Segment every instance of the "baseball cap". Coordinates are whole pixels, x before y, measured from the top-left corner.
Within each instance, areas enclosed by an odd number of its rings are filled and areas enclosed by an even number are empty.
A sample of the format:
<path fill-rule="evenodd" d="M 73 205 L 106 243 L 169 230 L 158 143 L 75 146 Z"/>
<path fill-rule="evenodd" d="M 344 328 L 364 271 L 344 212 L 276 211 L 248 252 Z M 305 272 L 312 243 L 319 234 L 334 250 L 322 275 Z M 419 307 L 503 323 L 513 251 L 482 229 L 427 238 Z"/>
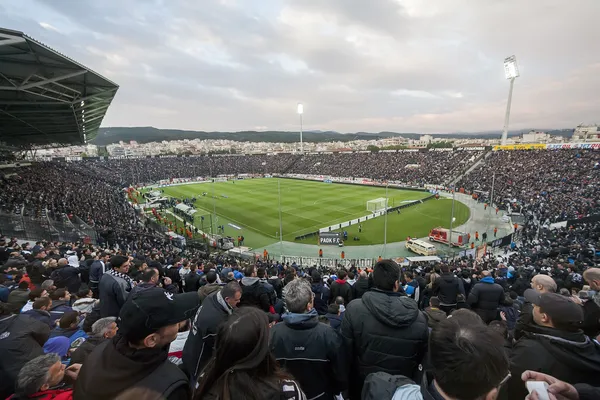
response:
<path fill-rule="evenodd" d="M 187 319 L 193 318 L 200 304 L 199 298 L 196 292 L 192 292 L 174 295 L 161 288 L 150 288 L 133 293 L 127 300 L 121 309 L 118 321 L 119 331 L 121 334 L 130 339 L 138 340 L 158 331 L 161 328 L 178 323 Z"/>
<path fill-rule="evenodd" d="M 541 311 L 549 316 L 553 323 L 558 328 L 569 328 L 573 329 L 579 327 L 583 321 L 583 310 L 581 306 L 575 303 L 568 297 L 555 293 L 540 293 L 532 289 L 528 289 L 523 293 L 526 300 L 540 307 Z"/>

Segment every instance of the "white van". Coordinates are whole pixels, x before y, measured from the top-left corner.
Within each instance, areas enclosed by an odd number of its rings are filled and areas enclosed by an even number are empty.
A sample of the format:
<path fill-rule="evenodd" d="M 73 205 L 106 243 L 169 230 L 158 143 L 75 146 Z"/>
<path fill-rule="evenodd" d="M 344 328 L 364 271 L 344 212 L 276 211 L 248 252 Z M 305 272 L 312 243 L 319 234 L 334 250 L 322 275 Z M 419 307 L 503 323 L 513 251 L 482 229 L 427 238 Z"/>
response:
<path fill-rule="evenodd" d="M 430 243 L 419 240 L 414 239 L 410 239 L 405 242 L 406 248 L 417 254 L 425 256 L 430 256 L 435 255 L 437 250 L 435 246 Z"/>

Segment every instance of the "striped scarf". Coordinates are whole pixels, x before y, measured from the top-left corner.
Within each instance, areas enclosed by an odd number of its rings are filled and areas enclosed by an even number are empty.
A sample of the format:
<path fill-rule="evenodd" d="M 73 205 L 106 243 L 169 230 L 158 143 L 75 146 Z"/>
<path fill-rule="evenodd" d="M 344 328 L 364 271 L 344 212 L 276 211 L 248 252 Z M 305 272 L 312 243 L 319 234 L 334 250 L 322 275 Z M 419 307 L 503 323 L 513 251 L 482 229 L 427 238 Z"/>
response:
<path fill-rule="evenodd" d="M 113 276 L 118 277 L 125 280 L 127 282 L 128 282 L 130 288 L 133 288 L 134 284 L 133 285 L 133 280 L 127 275 L 119 272 L 113 269 L 112 269 L 107 272 L 107 273 Z"/>

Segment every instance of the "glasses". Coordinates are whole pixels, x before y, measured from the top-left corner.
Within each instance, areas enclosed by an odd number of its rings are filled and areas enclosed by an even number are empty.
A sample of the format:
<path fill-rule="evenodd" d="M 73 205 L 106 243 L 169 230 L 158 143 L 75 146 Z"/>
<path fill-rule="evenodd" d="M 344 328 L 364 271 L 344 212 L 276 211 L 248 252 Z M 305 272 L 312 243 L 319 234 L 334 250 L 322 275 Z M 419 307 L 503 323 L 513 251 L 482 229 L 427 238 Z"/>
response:
<path fill-rule="evenodd" d="M 499 388 L 506 384 L 511 377 L 511 373 L 509 372 L 507 375 L 497 386 Z"/>

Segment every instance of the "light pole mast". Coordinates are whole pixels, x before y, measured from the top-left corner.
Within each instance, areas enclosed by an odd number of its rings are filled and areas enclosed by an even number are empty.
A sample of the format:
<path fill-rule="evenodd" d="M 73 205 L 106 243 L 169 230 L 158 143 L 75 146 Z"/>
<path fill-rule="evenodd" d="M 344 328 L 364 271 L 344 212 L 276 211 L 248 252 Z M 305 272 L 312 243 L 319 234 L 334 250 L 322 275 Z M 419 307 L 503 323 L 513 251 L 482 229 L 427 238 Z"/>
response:
<path fill-rule="evenodd" d="M 297 113 L 299 114 L 300 126 L 300 152 L 303 153 L 303 130 L 302 121 L 303 109 L 303 105 L 302 103 L 298 103 L 297 108 Z"/>
<path fill-rule="evenodd" d="M 508 132 L 509 123 L 513 90 L 515 78 L 520 76 L 517 63 L 515 55 L 508 57 L 504 61 L 504 66 L 506 79 L 510 80 L 510 85 L 504 124 L 501 143 L 502 145 L 506 145 Z"/>

